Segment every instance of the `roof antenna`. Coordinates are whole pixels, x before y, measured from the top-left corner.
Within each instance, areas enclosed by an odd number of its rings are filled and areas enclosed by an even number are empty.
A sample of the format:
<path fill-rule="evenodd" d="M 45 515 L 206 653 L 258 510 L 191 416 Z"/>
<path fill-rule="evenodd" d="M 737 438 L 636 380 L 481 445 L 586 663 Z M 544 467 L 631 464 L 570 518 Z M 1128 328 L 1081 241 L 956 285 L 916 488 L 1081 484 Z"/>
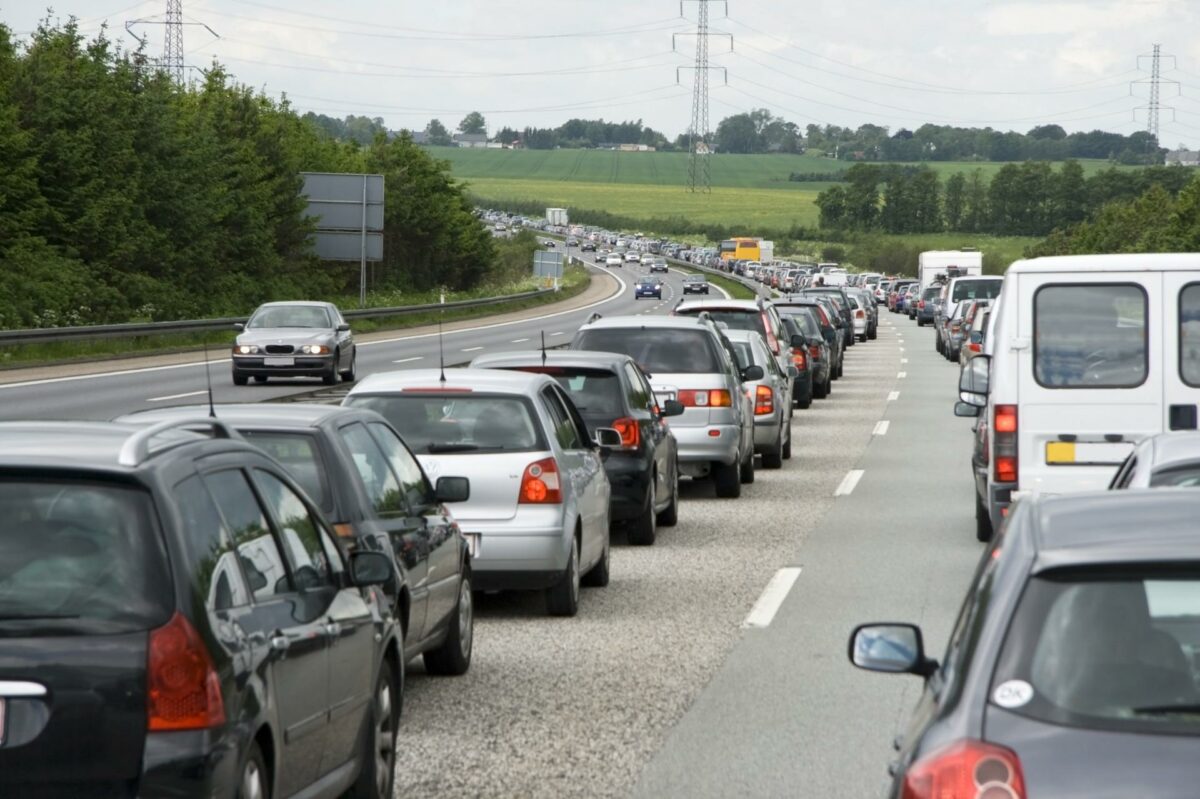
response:
<path fill-rule="evenodd" d="M 205 363 L 205 372 L 207 388 L 207 392 L 209 407 L 209 418 L 217 418 L 213 398 L 213 392 L 212 388 L 210 363 L 207 342 L 204 343 Z"/>
<path fill-rule="evenodd" d="M 440 372 L 440 382 L 444 385 L 446 381 L 444 358 L 444 351 L 442 331 L 442 318 L 445 311 L 439 311 L 438 329 L 438 333 Z"/>
<path fill-rule="evenodd" d="M 545 340 L 545 334 L 544 329 L 541 332 L 541 346 L 542 364 L 544 368 L 547 361 L 546 345 Z"/>

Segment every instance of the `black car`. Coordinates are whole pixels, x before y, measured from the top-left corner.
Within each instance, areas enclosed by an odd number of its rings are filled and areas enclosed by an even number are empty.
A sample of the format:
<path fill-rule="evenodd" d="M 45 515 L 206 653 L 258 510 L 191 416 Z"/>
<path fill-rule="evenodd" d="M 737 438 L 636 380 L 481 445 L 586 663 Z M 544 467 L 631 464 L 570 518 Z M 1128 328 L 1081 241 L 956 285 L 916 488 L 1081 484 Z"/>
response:
<path fill-rule="evenodd" d="M 377 590 L 393 572 L 383 553 L 363 551 L 344 557 L 327 522 L 286 470 L 219 420 L 203 418 L 141 427 L 109 423 L 0 423 L 0 625 L 0 797 L 125 797 L 338 795 L 391 798 L 402 672 L 399 633 Z"/>
<path fill-rule="evenodd" d="M 827 383 L 829 379 L 827 362 L 822 357 L 823 351 L 828 349 L 815 323 L 807 332 L 803 323 L 807 316 L 802 314 L 780 315 L 792 345 L 793 365 L 798 369 L 793 388 L 793 400 L 797 407 L 804 409 L 810 407 L 813 399 L 826 396 Z"/>
<path fill-rule="evenodd" d="M 594 252 L 598 249 L 595 241 L 589 239 L 583 241 L 580 246 L 580 250 L 583 252 Z"/>
<path fill-rule="evenodd" d="M 811 315 L 816 322 L 829 351 L 828 361 L 829 378 L 825 388 L 825 395 L 832 391 L 832 381 L 841 377 L 843 363 L 845 339 L 840 325 L 844 323 L 827 297 L 815 297 L 801 299 L 792 297 L 773 300 L 772 303 L 782 317 L 787 315 L 800 313 Z"/>
<path fill-rule="evenodd" d="M 560 384 L 575 404 L 591 435 L 600 427 L 615 428 L 622 436 L 622 447 L 610 451 L 604 465 L 611 486 L 610 517 L 613 522 L 627 524 L 629 543 L 637 545 L 654 544 L 657 526 L 673 526 L 677 523 L 679 495 L 679 473 L 676 441 L 664 419 L 683 413 L 683 405 L 669 399 L 660 409 L 648 380 L 632 358 L 622 354 L 573 350 L 498 354 L 478 357 L 471 364 L 472 368 L 509 369 L 549 374 Z"/>
<path fill-rule="evenodd" d="M 1149 797 L 1176 799 L 1197 796 L 1200 762 L 1196 755 L 1200 724 L 1200 552 L 1196 538 L 1200 493 L 1189 490 L 1102 492 L 1020 499 L 980 562 L 941 663 L 927 657 L 918 627 L 896 623 L 864 625 L 853 632 L 848 653 L 854 665 L 876 671 L 918 674 L 926 684 L 906 734 L 896 741 L 898 760 L 892 764 L 892 797 L 998 797 Z"/>
<path fill-rule="evenodd" d="M 354 548 L 376 549 L 393 557 L 397 574 L 385 587 L 393 612 L 402 624 L 405 661 L 422 654 L 426 668 L 432 674 L 459 675 L 469 670 L 473 639 L 472 579 L 468 546 L 455 520 L 442 503 L 467 500 L 470 488 L 466 478 L 439 477 L 435 491 L 420 465 L 395 430 L 383 417 L 371 410 L 314 404 L 273 404 L 215 405 L 216 416 L 285 466 L 329 520 L 340 540 Z M 208 407 L 176 407 L 131 414 L 115 421 L 137 423 L 205 417 Z"/>
<path fill-rule="evenodd" d="M 683 294 L 700 294 L 709 295 L 709 285 L 705 276 L 697 274 L 692 274 L 686 276 L 683 280 Z"/>
<path fill-rule="evenodd" d="M 855 345 L 855 338 L 853 320 L 853 311 L 847 291 L 841 287 L 835 286 L 831 287 L 811 287 L 803 289 L 798 293 L 800 297 L 808 297 L 822 295 L 830 297 L 834 302 L 844 322 L 843 334 L 846 339 L 845 343 L 847 347 Z"/>

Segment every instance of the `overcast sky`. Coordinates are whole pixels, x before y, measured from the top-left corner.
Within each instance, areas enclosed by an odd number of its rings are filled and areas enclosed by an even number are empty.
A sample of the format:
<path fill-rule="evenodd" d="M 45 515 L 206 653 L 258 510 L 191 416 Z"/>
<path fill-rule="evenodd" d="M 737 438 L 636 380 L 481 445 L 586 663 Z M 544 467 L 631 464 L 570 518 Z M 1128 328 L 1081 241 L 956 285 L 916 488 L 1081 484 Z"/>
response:
<path fill-rule="evenodd" d="M 1195 0 L 958 0 L 734 0 L 710 3 L 713 30 L 733 36 L 712 36 L 711 121 L 760 106 L 794 122 L 857 126 L 865 122 L 910 129 L 927 122 L 1026 130 L 1036 124 L 1056 122 L 1069 130 L 1098 128 L 1127 133 L 1144 127 L 1150 60 L 1137 58 L 1157 43 L 1176 60 L 1164 60 L 1163 89 L 1162 135 L 1163 145 L 1200 145 L 1200 3 Z M 687 0 L 682 19 L 678 0 L 449 0 L 427 2 L 368 0 L 184 0 L 185 20 L 209 26 L 189 25 L 183 34 L 188 63 L 204 67 L 217 58 L 240 80 L 277 97 L 285 91 L 296 107 L 340 117 L 351 114 L 383 117 L 388 127 L 421 129 L 434 116 L 453 129 L 470 109 L 483 111 L 493 132 L 502 126 L 554 126 L 569 118 L 639 119 L 672 137 L 688 128 L 690 113 L 696 1 Z M 54 15 L 79 17 L 84 31 L 93 34 L 107 18 L 111 37 L 132 45 L 125 23 L 162 14 L 165 0 L 55 0 Z M 33 30 L 47 5 L 29 0 L 0 0 L 0 19 L 19 33 Z M 156 56 L 162 50 L 163 26 L 145 23 L 132 26 Z"/>

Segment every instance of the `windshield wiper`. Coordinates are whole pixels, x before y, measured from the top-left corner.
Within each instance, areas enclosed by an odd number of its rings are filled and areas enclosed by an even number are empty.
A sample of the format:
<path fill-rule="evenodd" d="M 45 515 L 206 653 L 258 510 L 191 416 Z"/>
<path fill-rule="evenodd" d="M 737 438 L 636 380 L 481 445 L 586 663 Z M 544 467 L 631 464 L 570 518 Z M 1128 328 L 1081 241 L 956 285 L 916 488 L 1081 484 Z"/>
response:
<path fill-rule="evenodd" d="M 442 444 L 432 443 L 427 446 L 427 451 L 431 454 L 462 452 L 476 451 L 480 449 L 479 445 L 464 443 L 444 443 Z"/>
<path fill-rule="evenodd" d="M 1184 714 L 1200 714 L 1200 703 L 1182 703 L 1180 704 L 1151 706 L 1134 708 L 1132 710 L 1134 713 L 1144 715 L 1169 715 L 1177 713 Z"/>

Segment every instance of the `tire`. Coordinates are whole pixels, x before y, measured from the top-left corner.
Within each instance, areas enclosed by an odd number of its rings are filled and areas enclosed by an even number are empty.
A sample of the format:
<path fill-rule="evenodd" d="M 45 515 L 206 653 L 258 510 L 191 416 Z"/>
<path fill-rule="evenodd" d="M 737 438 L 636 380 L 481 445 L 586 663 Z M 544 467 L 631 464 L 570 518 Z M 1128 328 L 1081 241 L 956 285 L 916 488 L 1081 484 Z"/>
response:
<path fill-rule="evenodd" d="M 679 491 L 679 475 L 678 464 L 676 463 L 673 470 L 672 489 L 672 495 L 670 503 L 664 510 L 658 513 L 657 518 L 657 525 L 663 527 L 672 527 L 676 525 L 678 521 Z"/>
<path fill-rule="evenodd" d="M 340 376 L 343 381 L 352 382 L 355 380 L 356 372 L 356 366 L 357 352 L 356 348 L 352 355 L 350 364 L 347 370 L 340 373 Z"/>
<path fill-rule="evenodd" d="M 826 398 L 830 396 L 832 392 L 832 376 L 828 377 L 825 385 L 824 394 Z"/>
<path fill-rule="evenodd" d="M 940 337 L 938 337 L 935 342 L 935 348 L 938 353 L 944 355 L 945 351 L 943 343 Z"/>
<path fill-rule="evenodd" d="M 712 467 L 712 474 L 715 486 L 716 495 L 721 498 L 738 498 L 741 494 L 740 465 L 736 463 L 728 464 L 714 463 Z"/>
<path fill-rule="evenodd" d="M 993 536 L 993 528 L 989 512 L 976 492 L 976 507 L 975 511 L 976 523 L 976 537 L 979 542 L 987 542 L 991 540 Z"/>
<path fill-rule="evenodd" d="M 581 585 L 589 587 L 599 588 L 606 587 L 610 580 L 610 555 L 611 549 L 609 536 L 606 530 L 601 559 L 581 578 Z"/>
<path fill-rule="evenodd" d="M 828 394 L 828 386 L 830 378 L 827 376 L 826 380 L 819 384 L 814 384 L 813 391 L 813 397 L 816 399 L 824 399 Z"/>
<path fill-rule="evenodd" d="M 427 671 L 431 674 L 449 676 L 458 676 L 466 673 L 470 668 L 473 640 L 473 597 L 470 570 L 465 570 L 461 580 L 458 600 L 446 638 L 440 646 L 423 654 L 423 660 Z"/>
<path fill-rule="evenodd" d="M 268 375 L 255 375 L 254 380 L 256 383 L 263 384 L 267 383 L 268 379 Z"/>
<path fill-rule="evenodd" d="M 917 320 L 917 326 L 919 327 L 923 327 L 926 323 L 919 318 Z"/>
<path fill-rule="evenodd" d="M 781 427 L 778 441 L 773 445 L 772 449 L 762 454 L 762 466 L 766 469 L 778 469 L 782 468 L 783 462 L 783 431 Z"/>
<path fill-rule="evenodd" d="M 234 370 L 232 373 L 232 380 L 234 385 L 241 386 L 247 385 L 249 380 L 248 375 Z"/>
<path fill-rule="evenodd" d="M 877 340 L 878 333 L 877 328 L 872 330 L 872 331 L 868 333 L 868 338 L 871 340 Z"/>
<path fill-rule="evenodd" d="M 790 460 L 792 457 L 792 437 L 789 431 L 788 438 L 782 449 L 782 456 L 784 460 Z"/>
<path fill-rule="evenodd" d="M 320 376 L 324 385 L 336 385 L 338 381 L 338 377 L 337 364 L 340 356 L 335 352 L 334 356 L 331 363 L 328 371 Z"/>
<path fill-rule="evenodd" d="M 753 484 L 755 481 L 755 474 L 754 455 L 752 449 L 750 455 L 741 465 L 739 471 L 740 481 L 744 484 Z"/>
<path fill-rule="evenodd" d="M 545 595 L 546 605 L 548 614 L 553 616 L 572 617 L 577 614 L 581 581 L 578 564 L 579 552 L 578 538 L 573 537 L 571 551 L 566 569 L 558 583 L 546 590 Z"/>
<path fill-rule="evenodd" d="M 382 667 L 366 720 L 367 726 L 363 736 L 362 768 L 355 783 L 346 795 L 352 799 L 390 799 L 393 795 L 396 758 L 396 732 L 399 720 L 399 705 L 395 698 L 401 694 L 396 678 L 386 660 Z"/>
<path fill-rule="evenodd" d="M 242 769 L 242 773 L 237 792 L 237 799 L 269 799 L 271 795 L 270 775 L 266 767 L 265 759 L 258 744 L 252 742 Z"/>
<path fill-rule="evenodd" d="M 656 502 L 655 490 L 656 476 L 652 473 L 647 492 L 647 504 L 642 514 L 629 525 L 627 536 L 629 544 L 636 546 L 649 546 L 655 544 L 657 525 L 657 516 L 654 509 Z"/>

